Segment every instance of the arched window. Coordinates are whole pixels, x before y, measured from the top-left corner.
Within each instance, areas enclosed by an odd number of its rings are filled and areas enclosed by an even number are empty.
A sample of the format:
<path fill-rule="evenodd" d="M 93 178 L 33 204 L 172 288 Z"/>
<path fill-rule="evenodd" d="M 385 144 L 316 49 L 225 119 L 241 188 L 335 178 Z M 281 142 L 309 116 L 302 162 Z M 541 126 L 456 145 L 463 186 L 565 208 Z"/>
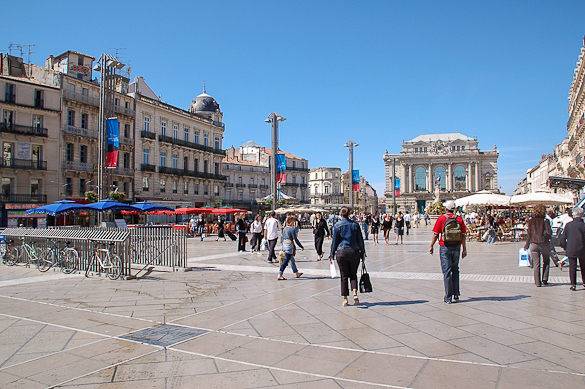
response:
<path fill-rule="evenodd" d="M 457 191 L 464 191 L 466 188 L 466 170 L 464 166 L 460 165 L 459 165 L 454 168 L 454 190 Z"/>
<path fill-rule="evenodd" d="M 427 169 L 424 167 L 419 166 L 415 170 L 415 191 L 426 191 L 427 189 Z"/>
<path fill-rule="evenodd" d="M 446 171 L 445 167 L 441 166 L 435 168 L 433 179 L 433 187 L 437 186 L 438 184 L 440 191 L 445 191 L 446 189 Z"/>

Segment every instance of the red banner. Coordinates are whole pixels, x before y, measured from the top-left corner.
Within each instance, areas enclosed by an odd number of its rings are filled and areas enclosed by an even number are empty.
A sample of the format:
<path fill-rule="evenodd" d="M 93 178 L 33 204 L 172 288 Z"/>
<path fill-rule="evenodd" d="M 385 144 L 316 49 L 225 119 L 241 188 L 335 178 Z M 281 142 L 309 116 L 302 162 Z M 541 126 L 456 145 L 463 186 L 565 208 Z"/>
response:
<path fill-rule="evenodd" d="M 286 173 L 282 172 L 283 173 L 277 173 L 276 178 L 277 183 L 286 183 Z"/>
<path fill-rule="evenodd" d="M 354 183 L 356 184 L 352 184 L 352 191 L 359 191 L 360 189 L 360 184 L 358 183 Z"/>
<path fill-rule="evenodd" d="M 108 168 L 112 169 L 116 168 L 118 164 L 118 159 L 119 153 L 118 149 L 113 151 L 108 151 L 106 154 L 106 168 Z"/>

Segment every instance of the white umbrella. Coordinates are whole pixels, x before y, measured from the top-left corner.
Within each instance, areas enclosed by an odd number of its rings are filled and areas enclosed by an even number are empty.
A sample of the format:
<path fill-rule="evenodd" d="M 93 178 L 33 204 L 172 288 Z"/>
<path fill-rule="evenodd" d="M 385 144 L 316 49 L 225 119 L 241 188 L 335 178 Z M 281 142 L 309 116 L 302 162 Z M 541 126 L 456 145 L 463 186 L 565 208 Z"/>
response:
<path fill-rule="evenodd" d="M 468 206 L 509 206 L 511 201 L 510 196 L 505 195 L 501 194 L 493 193 L 486 191 L 482 191 L 468 196 L 457 199 L 455 203 L 457 207 Z"/>
<path fill-rule="evenodd" d="M 542 192 L 535 192 L 512 196 L 511 201 L 511 205 L 556 205 L 569 204 L 569 205 L 574 203 L 572 194 L 568 193 L 562 194 L 558 193 Z"/>

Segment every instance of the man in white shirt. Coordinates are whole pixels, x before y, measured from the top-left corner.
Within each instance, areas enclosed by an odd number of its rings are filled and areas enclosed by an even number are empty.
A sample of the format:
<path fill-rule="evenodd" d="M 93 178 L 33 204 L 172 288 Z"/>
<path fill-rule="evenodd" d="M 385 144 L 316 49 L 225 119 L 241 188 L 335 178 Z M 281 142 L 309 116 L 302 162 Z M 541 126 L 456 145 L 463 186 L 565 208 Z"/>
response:
<path fill-rule="evenodd" d="M 277 258 L 275 253 L 275 249 L 280 233 L 280 228 L 278 220 L 275 217 L 275 212 L 271 210 L 269 218 L 266 221 L 264 226 L 265 234 L 264 233 L 265 238 L 268 242 L 268 257 L 267 262 L 271 263 Z"/>
<path fill-rule="evenodd" d="M 257 215 L 254 221 L 251 226 L 251 231 L 253 235 L 252 240 L 253 240 L 252 247 L 252 251 L 259 252 L 261 247 L 262 236 L 263 228 L 260 215 Z"/>
<path fill-rule="evenodd" d="M 406 235 L 409 235 L 409 231 L 411 227 L 411 216 L 408 210 L 406 210 L 404 216 L 403 216 L 405 224 L 406 230 Z"/>

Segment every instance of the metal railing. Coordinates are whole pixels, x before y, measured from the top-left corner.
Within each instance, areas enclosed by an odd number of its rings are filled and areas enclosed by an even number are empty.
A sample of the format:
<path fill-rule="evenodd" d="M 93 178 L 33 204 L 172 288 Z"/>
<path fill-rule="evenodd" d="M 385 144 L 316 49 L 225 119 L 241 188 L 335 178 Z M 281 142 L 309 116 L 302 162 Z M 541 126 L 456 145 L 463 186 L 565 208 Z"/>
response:
<path fill-rule="evenodd" d="M 80 171 L 89 172 L 94 171 L 94 165 L 86 162 L 74 161 L 65 161 L 63 164 L 63 169 L 68 170 Z"/>
<path fill-rule="evenodd" d="M 167 135 L 158 135 L 158 139 L 159 141 L 189 148 L 216 154 L 223 156 L 227 155 L 226 154 L 225 150 L 215 148 L 184 140 L 179 138 L 175 138 Z"/>
<path fill-rule="evenodd" d="M 141 171 L 146 171 L 155 172 L 156 170 L 156 166 L 152 164 L 147 164 L 143 163 L 142 165 L 141 163 Z"/>
<path fill-rule="evenodd" d="M 47 137 L 48 135 L 48 130 L 42 127 L 32 126 L 19 125 L 11 123 L 1 122 L 0 125 L 0 132 L 4 132 L 18 134 Z"/>
<path fill-rule="evenodd" d="M 20 194 L 0 194 L 0 202 L 21 203 L 46 203 L 47 199 L 46 195 L 21 194 Z"/>
<path fill-rule="evenodd" d="M 217 180 L 226 181 L 227 177 L 223 175 L 196 171 L 185 169 L 175 168 L 163 166 L 159 166 L 159 173 L 180 176 L 186 176 L 198 178 Z"/>
<path fill-rule="evenodd" d="M 130 245 L 131 251 L 137 253 L 132 258 L 132 263 L 147 265 L 155 265 L 176 268 L 187 268 L 187 237 L 185 231 L 175 230 L 170 227 L 156 226 L 145 226 L 130 229 Z"/>
<path fill-rule="evenodd" d="M 64 132 L 69 134 L 81 136 L 91 138 L 98 138 L 98 131 L 93 129 L 90 129 L 82 128 L 70 125 L 66 125 L 63 129 Z"/>
<path fill-rule="evenodd" d="M 130 108 L 127 108 L 123 106 L 117 105 L 114 106 L 114 110 L 117 114 L 118 113 L 129 116 L 134 116 L 135 114 L 135 113 L 134 109 Z"/>
<path fill-rule="evenodd" d="M 141 133 L 141 137 L 144 138 L 155 140 L 156 140 L 156 133 L 149 131 L 142 130 Z"/>
<path fill-rule="evenodd" d="M 0 160 L 0 167 L 18 169 L 43 170 L 47 170 L 47 163 L 48 162 L 44 161 L 29 159 L 4 158 Z"/>
<path fill-rule="evenodd" d="M 65 99 L 84 103 L 90 105 L 94 106 L 99 107 L 99 98 L 91 96 L 76 92 L 76 91 L 68 89 L 64 89 L 63 91 L 63 95 Z"/>

